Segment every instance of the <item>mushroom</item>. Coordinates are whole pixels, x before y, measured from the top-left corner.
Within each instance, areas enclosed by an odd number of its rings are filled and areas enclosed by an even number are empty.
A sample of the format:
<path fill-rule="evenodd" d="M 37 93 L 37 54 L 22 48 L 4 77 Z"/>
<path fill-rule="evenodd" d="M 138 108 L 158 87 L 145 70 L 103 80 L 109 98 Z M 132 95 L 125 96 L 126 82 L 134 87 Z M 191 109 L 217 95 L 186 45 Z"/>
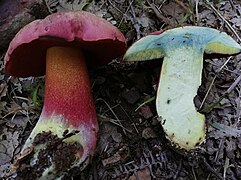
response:
<path fill-rule="evenodd" d="M 168 30 L 162 33 L 158 33 L 144 37 L 136 42 L 129 48 L 124 56 L 124 61 L 141 61 L 154 59 L 158 59 L 164 57 L 158 87 L 156 99 L 156 107 L 158 115 L 167 138 L 174 144 L 179 147 L 188 150 L 195 149 L 205 138 L 205 119 L 204 115 L 196 111 L 194 103 L 194 98 L 201 83 L 203 64 L 203 53 L 209 54 L 213 53 L 218 54 L 225 54 L 229 55 L 239 53 L 241 50 L 241 46 L 235 42 L 232 38 L 225 33 L 219 31 L 211 28 L 203 27 L 187 26 Z"/>
<path fill-rule="evenodd" d="M 117 57 L 125 53 L 126 47 L 125 39 L 122 33 L 115 27 L 105 20 L 93 14 L 86 12 L 79 12 L 65 12 L 52 14 L 41 20 L 37 20 L 32 22 L 19 31 L 15 37 L 11 42 L 4 60 L 5 66 L 5 71 L 10 75 L 19 77 L 38 76 L 46 75 L 44 105 L 39 119 L 22 149 L 22 153 L 30 147 L 34 147 L 34 151 L 33 158 L 30 163 L 32 168 L 37 167 L 39 174 L 37 178 L 50 179 L 61 176 L 66 172 L 80 165 L 84 167 L 95 151 L 98 128 L 97 118 L 86 64 L 91 65 L 99 65 L 104 64 Z M 65 167 L 69 158 L 65 152 L 60 151 L 60 155 L 64 158 L 62 162 L 56 161 L 52 153 L 45 156 L 50 159 L 41 167 L 39 156 L 42 152 L 46 153 L 46 147 L 52 143 L 47 140 L 41 139 L 44 135 L 48 138 L 52 136 L 52 139 L 60 139 L 67 145 L 76 145 L 77 149 L 74 153 L 74 157 L 69 165 Z M 57 169 L 60 165 L 66 168 Z M 68 132 L 73 135 L 66 136 Z M 52 146 L 58 146 L 58 143 Z"/>

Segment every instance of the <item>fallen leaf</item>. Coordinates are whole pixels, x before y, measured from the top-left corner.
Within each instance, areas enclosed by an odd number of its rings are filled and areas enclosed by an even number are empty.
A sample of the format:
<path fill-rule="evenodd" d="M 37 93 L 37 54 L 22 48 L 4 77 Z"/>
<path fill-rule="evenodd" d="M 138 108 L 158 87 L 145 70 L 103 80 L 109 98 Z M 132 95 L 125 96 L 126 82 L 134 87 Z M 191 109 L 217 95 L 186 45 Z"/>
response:
<path fill-rule="evenodd" d="M 129 156 L 129 148 L 126 146 L 121 147 L 116 153 L 115 153 L 111 156 L 107 158 L 102 160 L 102 164 L 105 166 L 115 164 L 120 162 L 124 162 Z"/>
<path fill-rule="evenodd" d="M 9 162 L 10 162 L 11 158 L 11 157 L 4 153 L 1 153 L 0 151 L 0 165 L 3 165 Z"/>
<path fill-rule="evenodd" d="M 18 157 L 17 158 L 13 164 L 12 164 L 11 168 L 11 172 L 14 172 L 12 173 L 16 172 L 16 171 L 19 167 L 21 161 L 25 159 L 33 152 L 34 148 L 32 147 L 27 148 L 23 153 L 20 153 L 22 154 Z"/>
<path fill-rule="evenodd" d="M 116 153 L 112 156 L 108 158 L 102 160 L 103 167 L 104 166 L 105 166 L 117 163 L 118 162 L 121 160 L 121 157 L 119 153 L 118 152 Z"/>
<path fill-rule="evenodd" d="M 140 107 L 141 114 L 145 119 L 149 119 L 149 118 L 153 117 L 153 114 L 149 106 L 147 105 L 142 105 L 144 106 Z"/>
<path fill-rule="evenodd" d="M 240 17 L 236 17 L 230 20 L 230 22 L 231 22 L 236 26 L 239 28 L 241 27 L 241 21 Z"/>
<path fill-rule="evenodd" d="M 142 137 L 146 139 L 155 138 L 157 137 L 156 133 L 150 128 L 145 128 L 142 132 Z"/>
<path fill-rule="evenodd" d="M 212 133 L 214 133 L 214 137 L 218 138 L 216 139 L 223 137 L 240 137 L 241 135 L 241 129 L 239 129 L 239 128 L 226 125 L 215 122 L 209 122 L 210 125 L 216 129 L 218 129 Z"/>
<path fill-rule="evenodd" d="M 133 174 L 135 175 L 129 176 L 131 177 L 127 180 L 151 180 L 152 178 L 151 179 L 151 175 L 150 171 L 148 167 L 147 167 L 143 169 L 138 171 L 135 173 Z"/>

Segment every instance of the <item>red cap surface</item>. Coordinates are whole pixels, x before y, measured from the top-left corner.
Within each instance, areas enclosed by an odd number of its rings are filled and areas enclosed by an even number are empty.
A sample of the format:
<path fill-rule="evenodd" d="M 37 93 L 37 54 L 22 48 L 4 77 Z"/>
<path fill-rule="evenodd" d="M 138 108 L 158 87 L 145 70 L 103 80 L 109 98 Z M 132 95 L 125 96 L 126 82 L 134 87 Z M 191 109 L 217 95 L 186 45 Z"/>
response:
<path fill-rule="evenodd" d="M 82 11 L 76 12 L 69 12 L 55 13 L 48 16 L 42 20 L 37 20 L 32 22 L 19 31 L 10 44 L 4 60 L 5 66 L 5 71 L 12 76 L 24 77 L 33 76 L 40 76 L 45 74 L 45 62 L 46 52 L 49 47 L 58 46 L 71 46 L 80 48 L 84 53 L 88 64 L 104 64 L 121 55 L 126 51 L 126 47 L 125 38 L 121 32 L 114 26 L 105 20 L 90 13 Z"/>

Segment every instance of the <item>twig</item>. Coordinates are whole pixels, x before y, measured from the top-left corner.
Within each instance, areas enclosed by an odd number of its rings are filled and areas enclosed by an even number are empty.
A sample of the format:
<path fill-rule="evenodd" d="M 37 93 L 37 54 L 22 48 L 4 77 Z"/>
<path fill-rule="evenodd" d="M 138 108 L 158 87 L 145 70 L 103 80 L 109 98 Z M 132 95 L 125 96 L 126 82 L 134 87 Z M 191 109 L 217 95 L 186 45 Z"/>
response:
<path fill-rule="evenodd" d="M 195 7 L 196 15 L 197 25 L 201 24 L 200 23 L 199 12 L 198 10 L 199 0 L 196 0 Z"/>
<path fill-rule="evenodd" d="M 14 99 L 19 99 L 29 102 L 29 99 L 24 97 L 16 96 L 11 97 Z"/>
<path fill-rule="evenodd" d="M 169 19 L 162 15 L 162 14 L 156 6 L 148 1 L 147 1 L 149 5 L 154 12 L 158 19 L 162 21 L 166 24 L 172 27 L 174 27 L 174 25 Z"/>
<path fill-rule="evenodd" d="M 203 107 L 204 103 L 207 98 L 207 96 L 208 96 L 213 85 L 215 80 L 216 80 L 217 77 L 219 73 L 230 60 L 232 57 L 232 56 L 228 58 L 226 62 L 225 60 L 225 62 L 219 69 L 215 75 L 207 91 L 207 93 L 206 93 L 204 98 L 199 108 L 200 109 Z"/>
<path fill-rule="evenodd" d="M 213 173 L 212 174 L 216 176 L 218 179 L 223 180 L 224 180 L 214 169 L 210 166 L 204 157 L 200 158 L 204 161 L 203 162 L 209 171 Z"/>
<path fill-rule="evenodd" d="M 45 3 L 47 7 L 49 12 L 52 13 L 57 12 L 57 8 L 60 4 L 58 0 L 45 0 Z"/>
<path fill-rule="evenodd" d="M 223 173 L 223 179 L 226 179 L 227 170 L 229 166 L 229 160 L 230 160 L 226 155 L 225 161 Z"/>
<path fill-rule="evenodd" d="M 174 180 L 178 179 L 179 176 L 182 169 L 182 160 L 180 160 L 179 163 L 178 167 L 175 174 L 173 178 Z"/>
<path fill-rule="evenodd" d="M 192 172 L 194 179 L 194 180 L 198 180 L 196 176 L 196 174 L 194 168 L 192 166 Z"/>
<path fill-rule="evenodd" d="M 233 90 L 241 80 L 241 74 L 228 89 L 217 101 L 213 103 L 207 108 L 202 110 L 201 112 L 207 113 L 209 112 L 223 100 L 221 99 L 224 99 L 229 93 L 233 91 Z"/>
<path fill-rule="evenodd" d="M 222 69 L 228 72 L 232 73 L 236 75 L 241 75 L 239 73 L 228 69 L 229 68 L 225 67 Z M 220 66 L 212 62 L 207 62 L 214 66 Z"/>
<path fill-rule="evenodd" d="M 236 115 L 237 113 L 236 117 L 237 115 L 237 120 L 236 127 L 240 122 L 240 116 L 241 112 L 240 108 L 240 104 L 241 98 L 240 100 L 241 95 L 241 91 L 239 87 L 238 93 L 239 95 L 237 99 L 238 103 L 237 101 Z"/>
<path fill-rule="evenodd" d="M 235 9 L 235 8 L 234 4 L 232 0 L 229 0 L 230 3 L 233 9 Z"/>
<path fill-rule="evenodd" d="M 125 13 L 124 12 L 121 20 L 118 26 L 117 25 L 118 29 L 121 25 L 124 19 L 124 16 L 126 16 L 126 14 L 130 8 L 134 0 L 129 4 L 129 5 L 126 10 Z"/>
<path fill-rule="evenodd" d="M 129 1 L 131 5 L 130 6 L 133 18 L 133 21 L 134 25 L 137 35 L 137 39 L 140 39 L 141 35 L 140 28 L 141 27 L 138 21 L 137 20 L 135 13 L 135 11 L 132 5 L 133 1 L 133 0 L 131 2 Z"/>
<path fill-rule="evenodd" d="M 228 89 L 226 93 L 229 94 L 237 85 L 241 80 L 241 74 Z"/>
<path fill-rule="evenodd" d="M 178 0 L 175 0 L 175 2 L 179 5 L 185 10 L 189 13 L 192 14 L 192 12 L 189 8 L 184 5 L 184 3 Z"/>
<path fill-rule="evenodd" d="M 214 161 L 216 162 L 218 158 L 219 154 L 220 156 L 220 151 L 223 150 L 224 140 L 222 139 L 224 138 L 220 139 L 220 142 L 218 148 L 219 150 L 216 152 Z"/>
<path fill-rule="evenodd" d="M 118 121 L 119 125 L 121 125 L 121 127 L 125 127 L 121 124 L 121 122 L 113 110 L 110 106 L 104 99 L 100 98 L 95 101 L 101 101 L 105 103 L 105 104 L 114 116 L 117 121 Z M 123 128 L 123 131 L 126 135 L 126 128 Z"/>
<path fill-rule="evenodd" d="M 207 3 L 216 14 L 226 23 L 228 27 L 234 34 L 238 39 L 240 43 L 241 41 L 241 39 L 237 33 L 232 27 L 229 22 L 225 19 L 215 7 L 211 4 L 209 0 L 206 0 Z"/>
<path fill-rule="evenodd" d="M 18 112 L 21 112 L 21 110 L 25 110 L 25 108 L 20 106 L 18 106 L 18 107 L 13 110 L 12 110 L 6 114 L 2 117 L 3 119 L 12 114 L 14 114 L 14 118 L 15 116 Z"/>
<path fill-rule="evenodd" d="M 132 123 L 134 127 L 134 128 L 138 134 L 139 132 L 135 124 L 128 114 L 122 106 L 120 105 L 121 108 L 128 118 Z"/>
<path fill-rule="evenodd" d="M 97 115 L 99 119 L 100 118 L 102 120 L 104 120 L 112 123 L 122 128 L 123 130 L 124 132 L 124 130 L 132 134 L 135 134 L 133 132 L 126 128 L 121 124 L 119 124 L 120 122 L 120 120 L 118 120 L 106 117 L 102 115 L 99 114 Z"/>
<path fill-rule="evenodd" d="M 116 10 L 122 14 L 124 15 L 122 16 L 126 16 L 126 14 L 122 12 L 119 8 L 115 7 L 117 6 L 115 5 L 110 1 L 112 0 L 108 0 L 108 1 L 112 7 L 116 9 Z"/>
<path fill-rule="evenodd" d="M 158 8 L 159 9 L 165 4 L 167 0 L 162 0 L 162 1 Z"/>

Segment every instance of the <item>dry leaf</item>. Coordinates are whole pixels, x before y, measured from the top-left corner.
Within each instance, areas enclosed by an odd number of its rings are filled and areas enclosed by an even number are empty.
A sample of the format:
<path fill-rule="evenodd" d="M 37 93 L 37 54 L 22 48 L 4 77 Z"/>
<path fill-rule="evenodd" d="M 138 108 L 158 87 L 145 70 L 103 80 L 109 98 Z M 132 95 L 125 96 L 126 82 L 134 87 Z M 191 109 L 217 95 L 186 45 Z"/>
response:
<path fill-rule="evenodd" d="M 151 179 L 151 174 L 149 168 L 147 167 L 143 169 L 138 171 L 127 180 L 151 180 L 152 178 Z"/>

